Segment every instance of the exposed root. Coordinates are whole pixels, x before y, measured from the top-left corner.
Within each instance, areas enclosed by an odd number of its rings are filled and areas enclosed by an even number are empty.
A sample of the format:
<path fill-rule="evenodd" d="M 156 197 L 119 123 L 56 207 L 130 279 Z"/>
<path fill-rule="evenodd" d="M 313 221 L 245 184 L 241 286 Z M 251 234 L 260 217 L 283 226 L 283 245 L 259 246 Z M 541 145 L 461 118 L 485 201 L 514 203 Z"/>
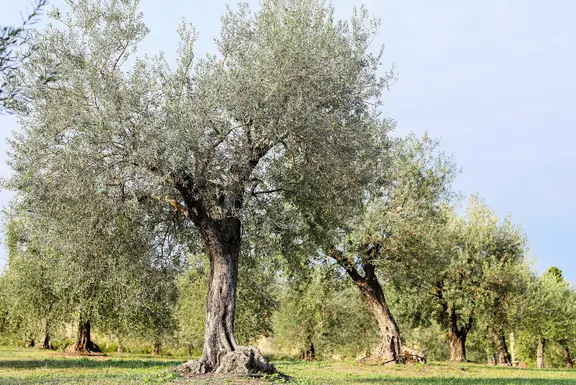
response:
<path fill-rule="evenodd" d="M 91 342 L 85 346 L 82 346 L 77 342 L 73 344 L 66 347 L 65 353 L 76 355 L 82 355 L 95 356 L 104 355 L 100 347 L 96 343 Z"/>
<path fill-rule="evenodd" d="M 402 354 L 398 355 L 395 359 L 391 359 L 386 356 L 367 356 L 357 361 L 367 365 L 386 365 L 403 364 L 426 363 L 427 361 L 425 354 L 408 348 L 402 348 Z"/>
<path fill-rule="evenodd" d="M 253 346 L 239 347 L 236 351 L 228 353 L 221 358 L 220 364 L 217 368 L 213 368 L 203 360 L 192 360 L 179 366 L 174 370 L 180 375 L 186 377 L 191 377 L 213 373 L 220 376 L 258 376 L 263 375 L 278 374 L 277 370 L 269 360 L 261 354 L 257 347 Z"/>

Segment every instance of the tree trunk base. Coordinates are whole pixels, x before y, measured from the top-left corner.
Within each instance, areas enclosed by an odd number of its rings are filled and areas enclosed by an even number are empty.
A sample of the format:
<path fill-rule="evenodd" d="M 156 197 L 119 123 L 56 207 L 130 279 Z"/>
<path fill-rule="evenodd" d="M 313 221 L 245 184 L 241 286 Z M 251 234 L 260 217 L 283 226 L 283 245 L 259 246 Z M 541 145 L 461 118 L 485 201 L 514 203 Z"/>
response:
<path fill-rule="evenodd" d="M 178 374 L 185 377 L 191 377 L 213 373 L 213 374 L 227 376 L 250 376 L 272 374 L 278 374 L 277 370 L 269 360 L 261 354 L 257 347 L 253 346 L 238 347 L 238 349 L 223 356 L 220 364 L 217 368 L 213 368 L 207 363 L 201 359 L 187 362 L 179 366 L 175 369 Z"/>
<path fill-rule="evenodd" d="M 80 344 L 77 342 L 73 344 L 66 347 L 65 352 L 67 353 L 79 355 L 103 355 L 101 348 L 95 343 L 91 342 L 85 345 Z"/>
<path fill-rule="evenodd" d="M 390 356 L 388 354 L 384 355 L 374 355 L 372 354 L 357 361 L 368 365 L 386 365 L 405 364 L 426 363 L 427 361 L 426 355 L 422 353 L 415 350 L 406 348 L 402 348 L 402 353 L 398 355 L 395 359 L 390 359 Z"/>

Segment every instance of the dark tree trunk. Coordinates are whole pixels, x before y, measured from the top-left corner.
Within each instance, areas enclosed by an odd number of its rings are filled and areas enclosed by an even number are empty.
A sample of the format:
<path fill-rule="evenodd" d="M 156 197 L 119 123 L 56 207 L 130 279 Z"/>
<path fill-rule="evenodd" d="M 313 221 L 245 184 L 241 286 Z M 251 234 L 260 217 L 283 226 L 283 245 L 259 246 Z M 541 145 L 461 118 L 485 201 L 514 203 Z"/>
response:
<path fill-rule="evenodd" d="M 46 332 L 42 341 L 42 349 L 47 349 L 47 350 L 51 349 L 50 336 L 48 332 Z"/>
<path fill-rule="evenodd" d="M 68 347 L 66 351 L 75 353 L 86 354 L 101 353 L 102 351 L 98 345 L 94 343 L 91 339 L 91 325 L 89 320 L 81 320 L 79 323 L 78 337 L 76 343 Z"/>
<path fill-rule="evenodd" d="M 544 356 L 546 340 L 544 338 L 540 337 L 538 341 L 537 354 L 537 368 L 544 368 Z"/>
<path fill-rule="evenodd" d="M 334 259 L 343 267 L 364 296 L 378 323 L 382 339 L 375 352 L 375 353 L 370 357 L 383 363 L 398 363 L 401 355 L 401 343 L 400 332 L 396 322 L 386 302 L 383 290 L 379 282 L 375 272 L 375 266 L 368 263 L 363 264 L 364 276 L 360 274 L 352 263 L 348 260 L 337 250 L 330 250 L 329 255 Z"/>
<path fill-rule="evenodd" d="M 511 357 L 508 351 L 508 350 L 505 337 L 503 333 L 498 333 L 497 337 L 498 353 L 498 357 L 499 363 L 500 365 L 511 366 Z"/>
<path fill-rule="evenodd" d="M 162 352 L 162 345 L 160 341 L 155 341 L 153 349 L 152 354 L 156 355 L 160 355 Z"/>
<path fill-rule="evenodd" d="M 561 343 L 563 350 L 564 359 L 565 359 L 566 368 L 572 369 L 574 366 L 574 360 L 571 356 L 570 350 L 566 344 L 561 342 Z"/>
<path fill-rule="evenodd" d="M 315 354 L 315 350 L 313 342 L 309 340 L 306 345 L 306 347 L 302 352 L 301 356 L 301 360 L 302 360 L 310 362 L 314 361 L 316 357 Z"/>

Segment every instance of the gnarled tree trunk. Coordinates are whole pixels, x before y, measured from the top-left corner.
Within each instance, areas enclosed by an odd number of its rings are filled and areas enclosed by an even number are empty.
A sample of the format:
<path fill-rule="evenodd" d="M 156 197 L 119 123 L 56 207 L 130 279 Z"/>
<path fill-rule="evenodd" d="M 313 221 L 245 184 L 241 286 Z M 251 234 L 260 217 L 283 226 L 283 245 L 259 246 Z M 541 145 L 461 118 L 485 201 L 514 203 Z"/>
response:
<path fill-rule="evenodd" d="M 450 361 L 461 362 L 466 362 L 466 348 L 465 346 L 467 334 L 457 329 L 448 330 L 446 338 L 450 349 Z"/>
<path fill-rule="evenodd" d="M 498 353 L 498 357 L 499 363 L 500 365 L 511 366 L 511 357 L 508 351 L 508 350 L 505 337 L 503 333 L 498 333 L 497 337 Z"/>
<path fill-rule="evenodd" d="M 383 291 L 379 283 L 377 278 L 374 276 L 362 281 L 355 282 L 364 296 L 378 323 L 382 339 L 374 355 L 375 358 L 385 363 L 396 363 L 401 353 L 401 347 L 400 332 L 395 320 L 387 305 Z"/>
<path fill-rule="evenodd" d="M 467 362 L 466 351 L 466 338 L 472 324 L 472 320 L 471 316 L 465 326 L 458 327 L 458 319 L 453 305 L 444 304 L 443 306 L 448 319 L 447 322 L 447 331 L 446 340 L 450 349 L 450 360 L 456 362 Z"/>
<path fill-rule="evenodd" d="M 352 264 L 337 250 L 330 250 L 329 255 L 334 259 L 343 267 L 364 296 L 378 323 L 382 339 L 375 352 L 371 357 L 383 363 L 398 363 L 401 355 L 401 343 L 400 332 L 396 322 L 386 302 L 383 290 L 379 282 L 375 272 L 375 266 L 366 262 L 362 266 L 365 273 L 363 277 Z"/>
<path fill-rule="evenodd" d="M 91 339 L 91 325 L 90 320 L 85 320 L 81 318 L 79 325 L 78 335 L 76 343 L 66 348 L 66 352 L 72 352 L 76 353 L 85 354 L 101 353 L 102 351 L 98 345 L 94 343 Z"/>
<path fill-rule="evenodd" d="M 544 368 L 544 356 L 546 340 L 544 338 L 540 337 L 538 341 L 537 354 L 537 368 Z"/>
<path fill-rule="evenodd" d="M 48 349 L 47 350 L 51 349 L 50 338 L 48 323 L 49 322 L 45 319 L 43 322 L 43 326 L 44 336 L 41 342 L 40 348 L 44 349 Z"/>
<path fill-rule="evenodd" d="M 236 294 L 238 274 L 238 260 L 241 242 L 241 224 L 239 218 L 231 216 L 220 220 L 208 220 L 200 222 L 199 227 L 210 261 L 209 285 L 206 307 L 204 348 L 201 359 L 184 363 L 178 370 L 183 375 L 203 374 L 212 372 L 245 375 L 257 373 L 275 373 L 276 369 L 260 353 L 256 347 L 239 347 L 234 335 L 234 320 L 236 305 Z"/>

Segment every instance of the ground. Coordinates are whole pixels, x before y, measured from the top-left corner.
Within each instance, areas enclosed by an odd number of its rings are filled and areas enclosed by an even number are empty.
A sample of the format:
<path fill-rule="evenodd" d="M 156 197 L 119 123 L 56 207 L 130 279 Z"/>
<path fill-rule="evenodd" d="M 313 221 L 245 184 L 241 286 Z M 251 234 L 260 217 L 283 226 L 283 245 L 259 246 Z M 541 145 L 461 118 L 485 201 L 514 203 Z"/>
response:
<path fill-rule="evenodd" d="M 260 385 L 282 383 L 282 380 L 268 379 L 270 380 L 207 378 L 189 380 L 176 378 L 169 369 L 185 360 L 177 358 L 127 354 L 112 354 L 105 357 L 69 357 L 57 352 L 46 352 L 41 350 L 9 347 L 0 347 L 0 385 L 9 384 L 92 384 L 96 385 L 123 384 L 153 384 L 208 385 L 224 384 L 231 385 Z M 275 360 L 279 370 L 295 378 L 293 385 L 359 385 L 382 384 L 390 385 L 427 384 L 465 385 L 474 384 L 505 385 L 536 384 L 557 385 L 576 384 L 576 370 L 550 369 L 543 370 L 493 367 L 471 364 L 453 364 L 439 363 L 398 366 L 367 366 L 350 362 L 323 362 L 307 363 L 289 360 Z"/>

